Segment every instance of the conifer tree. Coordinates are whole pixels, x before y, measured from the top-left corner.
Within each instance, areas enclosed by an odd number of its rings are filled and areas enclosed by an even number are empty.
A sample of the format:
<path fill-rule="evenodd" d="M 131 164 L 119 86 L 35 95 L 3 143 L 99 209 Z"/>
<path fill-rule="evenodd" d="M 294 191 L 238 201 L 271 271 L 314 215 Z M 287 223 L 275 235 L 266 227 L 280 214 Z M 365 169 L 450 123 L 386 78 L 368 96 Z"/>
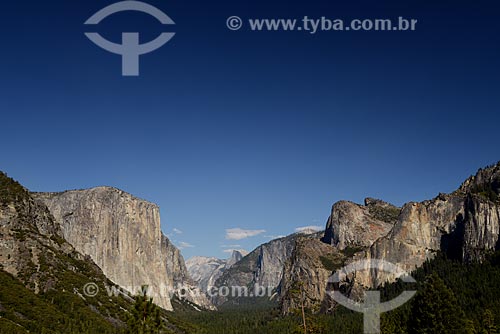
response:
<path fill-rule="evenodd" d="M 415 334 L 461 333 L 467 334 L 466 320 L 464 313 L 460 307 L 453 293 L 445 284 L 441 278 L 436 274 L 432 274 L 427 280 L 422 290 L 418 292 L 413 305 L 412 318 L 410 321 L 410 333 Z"/>
<path fill-rule="evenodd" d="M 146 291 L 148 289 L 143 289 L 143 294 L 136 297 L 136 301 L 131 311 L 131 315 L 128 322 L 128 334 L 157 334 L 161 333 L 163 328 L 164 328 L 160 313 L 160 308 L 153 303 L 153 299 L 147 296 Z"/>

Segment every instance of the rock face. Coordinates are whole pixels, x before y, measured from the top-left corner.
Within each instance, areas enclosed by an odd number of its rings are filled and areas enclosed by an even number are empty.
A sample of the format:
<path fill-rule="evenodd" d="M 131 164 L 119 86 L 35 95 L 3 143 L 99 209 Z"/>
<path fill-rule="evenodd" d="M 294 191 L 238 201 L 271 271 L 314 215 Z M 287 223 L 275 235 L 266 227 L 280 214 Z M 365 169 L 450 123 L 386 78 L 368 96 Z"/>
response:
<path fill-rule="evenodd" d="M 249 253 L 243 250 L 233 250 L 230 258 L 226 261 L 228 268 L 229 268 L 238 262 L 243 259 L 243 257 L 247 255 Z"/>
<path fill-rule="evenodd" d="M 286 261 L 291 257 L 295 244 L 296 240 L 299 236 L 299 234 L 275 240 L 263 245 L 258 248 L 258 257 L 255 270 L 253 274 L 252 282 L 261 286 L 274 288 L 279 286 Z"/>
<path fill-rule="evenodd" d="M 365 206 L 346 201 L 342 201 L 338 202 L 333 205 L 331 214 L 328 220 L 323 241 L 329 244 L 334 245 L 341 249 L 348 247 L 369 247 L 376 240 L 381 237 L 386 235 L 394 225 L 401 209 L 379 200 L 368 198 L 365 201 Z"/>
<path fill-rule="evenodd" d="M 377 241 L 366 251 L 365 258 L 381 259 L 398 264 L 407 271 L 411 271 L 420 266 L 428 259 L 432 258 L 438 251 L 442 250 L 449 253 L 456 253 L 462 244 L 460 235 L 463 224 L 465 197 L 453 195 L 441 195 L 432 200 L 419 203 L 411 203 L 405 204 L 397 221 L 390 233 Z M 358 279 L 364 286 L 374 287 L 386 281 L 396 279 L 385 272 L 375 270 L 370 272 L 371 276 L 366 276 L 368 272 L 360 273 Z"/>
<path fill-rule="evenodd" d="M 246 253 L 245 254 L 241 251 L 234 250 L 230 258 L 228 259 L 219 259 L 212 257 L 194 257 L 186 261 L 186 266 L 191 277 L 201 290 L 206 293 L 210 288 L 214 286 L 217 279 L 227 270 L 242 259 Z"/>
<path fill-rule="evenodd" d="M 462 184 L 458 191 L 459 194 L 465 194 L 466 198 L 464 207 L 463 238 L 462 257 L 465 261 L 469 261 L 482 258 L 484 254 L 484 250 L 493 249 L 500 249 L 499 233 L 500 229 L 500 163 L 488 168 L 479 170 L 477 174 L 471 177 Z"/>
<path fill-rule="evenodd" d="M 123 191 L 108 187 L 99 187 L 94 189 L 69 191 L 58 193 L 37 193 L 32 195 L 46 205 L 61 227 L 62 235 L 80 252 L 90 256 L 93 260 L 113 282 L 127 289 L 136 291 L 142 286 L 147 285 L 156 304 L 168 310 L 172 310 L 171 301 L 172 293 L 181 286 L 191 290 L 192 286 L 184 261 L 178 249 L 163 235 L 161 230 L 159 209 L 157 205 L 137 198 Z M 208 302 L 203 295 L 190 291 L 188 297 L 198 305 L 209 306 Z"/>
<path fill-rule="evenodd" d="M 285 314 L 292 310 L 297 310 L 301 308 L 303 302 L 305 307 L 318 311 L 323 304 L 327 305 L 326 301 L 330 300 L 327 294 L 327 285 L 329 276 L 336 266 L 340 267 L 344 257 L 340 251 L 335 247 L 322 242 L 318 239 L 306 238 L 299 238 L 296 242 L 294 249 L 290 258 L 286 261 L 280 285 L 280 305 Z"/>
<path fill-rule="evenodd" d="M 465 210 L 463 238 L 462 257 L 464 261 L 468 262 L 483 259 L 486 250 L 495 249 L 500 249 L 500 241 L 499 237 L 500 223 L 500 205 L 484 199 L 480 196 L 468 195 L 465 204 Z"/>
<path fill-rule="evenodd" d="M 14 276 L 19 278 L 36 292 L 45 291 L 47 287 L 43 286 L 43 273 L 36 270 L 36 266 L 40 265 L 40 257 L 50 246 L 59 252 L 73 252 L 72 247 L 62 239 L 62 234 L 58 224 L 54 220 L 47 207 L 35 201 L 30 195 L 28 191 L 2 173 L 0 173 L 1 196 L 0 211 L 0 260 L 1 268 Z M 60 239 L 60 244 L 56 241 Z"/>
<path fill-rule="evenodd" d="M 162 234 L 161 238 L 162 242 L 161 249 L 164 250 L 165 261 L 165 265 L 167 277 L 171 277 L 172 281 L 175 285 L 190 285 L 192 281 L 191 277 L 190 277 L 185 263 L 182 255 L 179 249 L 175 247 L 171 241 L 167 237 Z M 203 303 L 198 304 L 203 306 Z"/>
<path fill-rule="evenodd" d="M 297 233 L 286 237 L 273 240 L 258 247 L 222 274 L 215 282 L 215 287 L 230 287 L 234 286 L 243 287 L 248 287 L 250 291 L 256 291 L 256 286 L 265 288 L 269 296 L 269 291 L 273 291 L 278 292 L 286 263 L 290 258 L 295 247 L 296 240 L 300 238 L 309 239 L 320 239 L 319 233 L 305 235 Z M 216 297 L 212 300 L 217 306 L 228 302 L 231 298 Z M 238 301 L 233 302 L 238 303 Z"/>
<path fill-rule="evenodd" d="M 202 291 L 207 292 L 209 288 L 213 286 L 218 277 L 222 274 L 226 267 L 226 260 L 219 259 L 214 257 L 204 257 L 196 256 L 186 261 L 186 265 L 189 273 L 195 283 L 199 286 Z"/>
<path fill-rule="evenodd" d="M 418 203 L 414 202 L 405 204 L 401 209 L 379 200 L 367 199 L 364 206 L 344 201 L 334 204 L 322 241 L 338 249 L 337 254 L 317 247 L 324 256 L 329 256 L 328 262 L 338 269 L 344 264 L 363 259 L 381 259 L 397 264 L 408 272 L 420 266 L 439 251 L 445 252 L 449 256 L 465 262 L 481 261 L 488 250 L 500 249 L 500 163 L 493 166 L 479 170 L 477 174 L 464 182 L 459 189 L 451 194 L 440 194 L 434 199 Z M 323 277 L 316 270 L 318 261 L 311 247 L 303 246 L 311 250 L 306 252 L 297 249 L 283 276 L 282 306 L 285 313 L 295 307 L 290 292 L 295 283 L 302 280 L 305 294 L 312 296 L 315 301 L 309 300 L 308 305 L 318 308 L 329 309 L 332 305 L 327 296 L 317 292 L 318 286 L 325 287 L 327 281 L 322 281 Z M 354 282 L 350 283 L 352 291 L 376 287 L 383 283 L 397 278 L 390 274 L 377 269 L 356 272 Z M 344 259 L 339 258 L 338 252 L 343 253 Z M 304 275 L 313 279 L 303 279 Z"/>

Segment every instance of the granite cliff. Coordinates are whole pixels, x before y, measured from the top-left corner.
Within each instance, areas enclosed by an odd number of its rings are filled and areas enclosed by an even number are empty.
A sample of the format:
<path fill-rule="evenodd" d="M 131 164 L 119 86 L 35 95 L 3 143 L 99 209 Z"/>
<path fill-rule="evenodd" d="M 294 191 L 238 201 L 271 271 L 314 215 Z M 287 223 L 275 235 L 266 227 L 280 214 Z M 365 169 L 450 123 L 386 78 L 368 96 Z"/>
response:
<path fill-rule="evenodd" d="M 58 193 L 33 193 L 36 199 L 47 206 L 60 226 L 62 236 L 80 252 L 89 256 L 103 271 L 108 278 L 125 289 L 137 289 L 144 285 L 148 286 L 156 304 L 168 310 L 173 310 L 170 300 L 173 294 L 182 291 L 182 296 L 199 305 L 210 308 L 210 303 L 203 293 L 199 292 L 190 279 L 183 258 L 179 251 L 163 234 L 161 230 L 159 209 L 157 205 L 135 197 L 121 190 L 109 187 L 98 187 L 93 189 L 69 191 Z"/>

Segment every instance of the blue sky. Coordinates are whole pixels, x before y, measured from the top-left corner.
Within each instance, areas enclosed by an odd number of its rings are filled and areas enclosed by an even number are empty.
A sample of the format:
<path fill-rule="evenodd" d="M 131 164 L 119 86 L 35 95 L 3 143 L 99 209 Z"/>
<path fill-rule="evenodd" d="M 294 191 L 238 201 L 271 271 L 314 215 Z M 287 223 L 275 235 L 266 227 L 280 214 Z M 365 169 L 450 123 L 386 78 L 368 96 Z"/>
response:
<path fill-rule="evenodd" d="M 167 13 L 176 22 L 174 39 L 162 48 L 141 58 L 141 77 L 127 78 L 120 76 L 120 57 L 99 49 L 84 36 L 84 22 L 98 10 L 114 1 L 24 1 L 4 3 L 0 18 L 2 37 L 0 100 L 2 154 L 0 168 L 34 191 L 55 191 L 110 184 L 161 206 L 163 230 L 179 245 L 193 245 L 182 250 L 186 258 L 196 255 L 226 256 L 225 249 L 236 248 L 251 249 L 275 236 L 293 233 L 299 226 L 324 225 L 333 202 L 344 199 L 362 202 L 365 196 L 378 197 L 397 204 L 430 198 L 441 192 L 450 192 L 478 168 L 500 160 L 498 126 L 500 119 L 500 24 L 497 4 L 493 1 L 325 1 L 290 4 L 284 1 L 148 1 Z M 394 18 L 404 16 L 420 20 L 416 32 L 324 32 L 320 33 L 228 31 L 224 23 L 231 14 L 247 18 L 300 18 L 304 16 L 343 18 Z M 163 28 L 153 19 L 141 13 L 123 13 L 106 19 L 98 29 L 107 39 L 119 41 L 122 31 L 139 31 L 145 42 L 156 37 Z"/>

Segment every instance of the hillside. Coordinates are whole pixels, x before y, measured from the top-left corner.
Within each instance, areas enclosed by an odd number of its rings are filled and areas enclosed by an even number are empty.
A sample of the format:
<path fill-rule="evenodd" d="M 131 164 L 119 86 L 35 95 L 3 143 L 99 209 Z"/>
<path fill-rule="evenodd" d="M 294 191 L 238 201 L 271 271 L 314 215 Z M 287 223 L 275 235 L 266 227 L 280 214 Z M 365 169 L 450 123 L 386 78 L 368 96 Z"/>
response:
<path fill-rule="evenodd" d="M 105 288 L 115 286 L 90 259 L 79 253 L 63 238 L 59 227 L 46 207 L 33 199 L 27 190 L 4 174 L 0 172 L 0 267 L 1 291 L 0 296 L 2 323 L 3 332 L 9 332 L 15 328 L 17 332 L 54 333 L 115 333 L 124 328 L 127 321 L 127 313 L 123 311 L 130 308 L 134 300 L 128 297 L 108 297 Z M 94 298 L 86 297 L 83 290 L 86 283 L 96 283 L 100 291 Z"/>

